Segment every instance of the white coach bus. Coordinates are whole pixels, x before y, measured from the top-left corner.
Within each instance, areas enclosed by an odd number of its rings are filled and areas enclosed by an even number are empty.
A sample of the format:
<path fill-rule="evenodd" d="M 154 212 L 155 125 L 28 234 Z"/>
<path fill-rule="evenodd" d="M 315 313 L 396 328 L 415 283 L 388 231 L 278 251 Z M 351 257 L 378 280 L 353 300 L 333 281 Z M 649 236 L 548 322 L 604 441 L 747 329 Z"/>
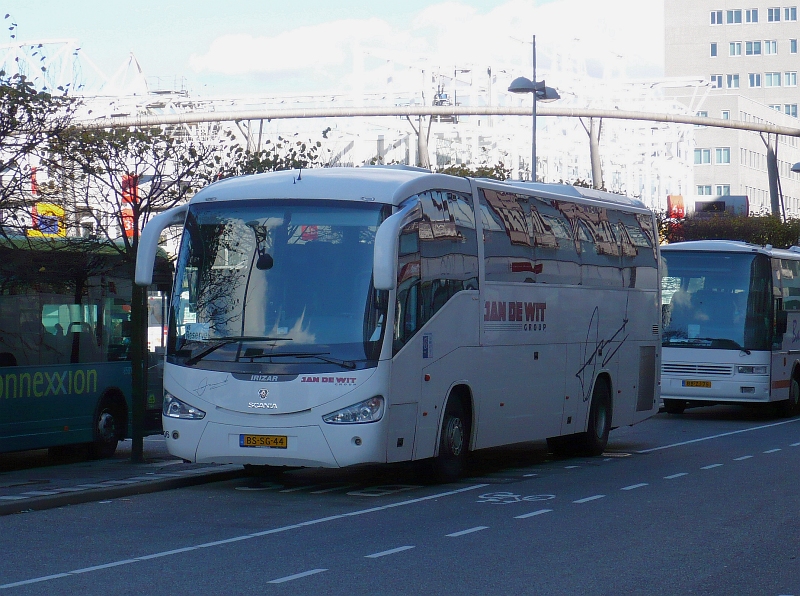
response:
<path fill-rule="evenodd" d="M 432 459 L 439 478 L 457 477 L 470 450 L 548 438 L 553 449 L 598 454 L 604 450 L 610 428 L 639 422 L 657 412 L 660 356 L 658 249 L 653 215 L 640 202 L 618 195 L 560 185 L 510 183 L 438 175 L 415 168 L 369 167 L 278 172 L 225 180 L 201 190 L 188 204 L 156 216 L 144 229 L 139 250 L 136 283 L 149 283 L 158 235 L 168 225 L 184 225 L 170 310 L 164 381 L 163 425 L 170 453 L 189 461 L 259 465 L 336 467 L 371 462 Z"/>
<path fill-rule="evenodd" d="M 800 249 L 781 250 L 738 242 L 713 240 L 677 243 L 662 247 L 663 270 L 662 290 L 663 329 L 662 396 L 666 412 L 680 414 L 687 406 L 776 402 L 778 412 L 786 417 L 800 414 L 800 255 Z"/>

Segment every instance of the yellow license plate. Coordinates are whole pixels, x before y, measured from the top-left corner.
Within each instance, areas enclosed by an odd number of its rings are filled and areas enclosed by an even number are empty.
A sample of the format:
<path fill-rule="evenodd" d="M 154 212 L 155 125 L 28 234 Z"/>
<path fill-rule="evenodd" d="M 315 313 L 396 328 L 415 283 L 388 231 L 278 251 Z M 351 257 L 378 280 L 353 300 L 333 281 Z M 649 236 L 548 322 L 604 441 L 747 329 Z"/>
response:
<path fill-rule="evenodd" d="M 271 435 L 262 435 L 242 434 L 240 437 L 240 447 L 263 447 L 285 449 L 287 448 L 288 440 L 287 436 Z"/>
<path fill-rule="evenodd" d="M 711 388 L 713 384 L 709 381 L 699 380 L 683 380 L 683 387 L 692 387 Z"/>

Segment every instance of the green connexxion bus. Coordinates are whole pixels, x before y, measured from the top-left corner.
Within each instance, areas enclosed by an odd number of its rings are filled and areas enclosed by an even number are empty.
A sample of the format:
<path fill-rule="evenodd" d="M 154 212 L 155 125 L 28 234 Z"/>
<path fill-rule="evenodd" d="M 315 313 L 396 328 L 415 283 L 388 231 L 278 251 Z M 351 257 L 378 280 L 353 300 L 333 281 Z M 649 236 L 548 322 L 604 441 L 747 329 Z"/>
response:
<path fill-rule="evenodd" d="M 130 362 L 132 265 L 125 263 L 119 253 L 111 247 L 102 248 L 88 243 L 76 244 L 75 239 L 31 238 L 0 239 L 0 453 L 88 443 L 92 457 L 111 457 L 119 442 L 130 435 L 131 405 L 131 367 Z M 163 253 L 157 259 L 157 275 L 148 293 L 150 313 L 148 391 L 145 433 L 161 432 L 163 331 L 163 314 L 171 280 L 171 266 Z"/>

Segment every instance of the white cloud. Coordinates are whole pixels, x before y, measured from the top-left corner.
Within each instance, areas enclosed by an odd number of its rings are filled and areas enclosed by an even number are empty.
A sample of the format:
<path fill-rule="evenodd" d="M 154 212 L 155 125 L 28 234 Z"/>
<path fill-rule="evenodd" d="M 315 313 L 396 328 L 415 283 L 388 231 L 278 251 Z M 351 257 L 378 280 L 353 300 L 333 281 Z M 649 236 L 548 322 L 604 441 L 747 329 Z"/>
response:
<path fill-rule="evenodd" d="M 556 0 L 536 7 L 534 0 L 510 0 L 485 13 L 452 1 L 436 4 L 419 11 L 408 28 L 400 28 L 380 18 L 342 20 L 290 30 L 271 37 L 256 37 L 248 35 L 224 35 L 214 40 L 205 54 L 191 56 L 190 63 L 195 71 L 226 75 L 318 71 L 346 80 L 358 64 L 353 51 L 356 46 L 365 54 L 384 59 L 392 58 L 397 65 L 466 65 L 523 67 L 530 64 L 530 37 L 536 33 L 539 63 L 557 68 L 580 68 L 590 62 L 610 64 L 629 75 L 658 75 L 663 69 L 663 0 Z"/>

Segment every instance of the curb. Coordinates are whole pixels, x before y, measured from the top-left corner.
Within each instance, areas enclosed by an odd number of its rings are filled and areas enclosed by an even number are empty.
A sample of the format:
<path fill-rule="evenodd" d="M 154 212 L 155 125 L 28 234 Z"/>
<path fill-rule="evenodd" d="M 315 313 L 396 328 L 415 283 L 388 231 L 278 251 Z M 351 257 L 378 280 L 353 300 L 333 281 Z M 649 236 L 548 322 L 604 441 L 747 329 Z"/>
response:
<path fill-rule="evenodd" d="M 102 500 L 164 491 L 235 479 L 247 476 L 241 464 L 216 467 L 211 471 L 204 469 L 194 470 L 181 474 L 169 474 L 170 478 L 139 479 L 125 479 L 106 481 L 91 488 L 83 489 L 78 487 L 61 489 L 56 489 L 57 494 L 34 497 L 0 497 L 0 516 L 44 510 Z"/>

